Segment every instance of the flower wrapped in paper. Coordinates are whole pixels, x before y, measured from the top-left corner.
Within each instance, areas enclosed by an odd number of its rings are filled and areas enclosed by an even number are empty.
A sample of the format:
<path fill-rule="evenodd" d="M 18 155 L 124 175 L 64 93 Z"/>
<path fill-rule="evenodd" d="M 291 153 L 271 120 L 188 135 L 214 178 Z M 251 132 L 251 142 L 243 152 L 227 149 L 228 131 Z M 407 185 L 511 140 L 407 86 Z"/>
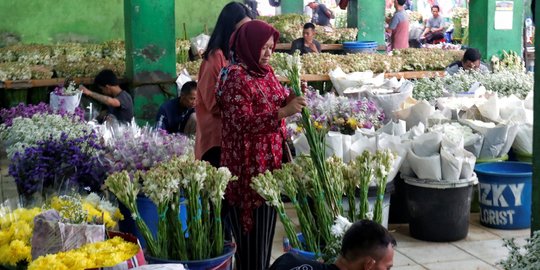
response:
<path fill-rule="evenodd" d="M 32 257 L 35 259 L 40 256 L 78 248 L 87 243 L 99 242 L 104 240 L 106 227 L 113 228 L 116 226 L 116 222 L 122 217 L 117 208 L 112 205 L 95 194 L 91 194 L 84 198 L 77 195 L 68 196 L 66 195 L 53 197 L 44 209 L 50 209 L 43 212 L 36 216 L 34 220 L 34 229 L 32 239 Z"/>

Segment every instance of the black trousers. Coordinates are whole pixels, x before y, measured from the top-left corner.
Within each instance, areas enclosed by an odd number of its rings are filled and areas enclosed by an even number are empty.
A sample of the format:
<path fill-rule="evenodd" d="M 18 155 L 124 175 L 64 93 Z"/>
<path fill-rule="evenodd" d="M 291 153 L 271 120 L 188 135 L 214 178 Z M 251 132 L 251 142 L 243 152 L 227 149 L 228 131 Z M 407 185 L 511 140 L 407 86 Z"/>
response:
<path fill-rule="evenodd" d="M 276 217 L 277 215 L 275 209 L 265 204 L 253 211 L 253 219 L 254 223 L 251 231 L 248 234 L 243 231 L 241 219 L 241 209 L 237 207 L 229 207 L 229 214 L 230 222 L 237 247 L 237 251 L 235 255 L 236 263 L 236 270 L 266 270 L 269 266 L 271 258 L 272 246 L 275 230 Z"/>
<path fill-rule="evenodd" d="M 434 41 L 439 40 L 444 38 L 444 33 L 440 32 L 434 32 L 436 33 L 431 32 L 429 33 L 427 33 L 425 37 L 425 42 L 429 44 L 432 44 Z"/>

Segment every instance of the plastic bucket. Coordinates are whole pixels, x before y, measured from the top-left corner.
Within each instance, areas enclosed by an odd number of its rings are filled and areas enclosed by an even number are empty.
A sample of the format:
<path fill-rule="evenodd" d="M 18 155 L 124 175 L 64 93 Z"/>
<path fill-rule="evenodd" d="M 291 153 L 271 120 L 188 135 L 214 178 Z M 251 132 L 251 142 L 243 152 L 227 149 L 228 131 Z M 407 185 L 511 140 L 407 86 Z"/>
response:
<path fill-rule="evenodd" d="M 137 206 L 142 219 L 143 219 L 154 236 L 157 236 L 158 220 L 158 214 L 156 205 L 148 198 L 143 196 L 138 196 L 136 200 Z M 124 217 L 124 221 L 120 221 L 119 226 L 121 231 L 130 233 L 136 236 L 140 241 L 142 247 L 146 249 L 146 243 L 144 238 L 138 229 L 129 211 L 123 204 L 119 204 L 120 211 Z M 180 209 L 179 218 L 181 222 L 183 231 L 187 230 L 187 211 L 186 204 L 182 202 L 184 202 L 184 198 L 180 198 Z"/>
<path fill-rule="evenodd" d="M 345 53 L 376 53 L 377 51 L 377 42 L 373 41 L 352 41 L 348 42 L 343 42 L 343 48 Z"/>
<path fill-rule="evenodd" d="M 531 205 L 532 183 L 532 164 L 521 162 L 494 162 L 478 164 L 474 167 L 479 179 L 480 221 L 481 225 L 499 229 L 520 229 L 529 228 L 531 223 Z"/>
<path fill-rule="evenodd" d="M 184 264 L 185 269 L 194 270 L 227 270 L 232 269 L 232 258 L 236 251 L 236 243 L 227 243 L 224 247 L 224 254 L 220 256 L 212 258 L 201 260 L 185 261 L 171 260 L 156 258 L 147 255 L 145 256 L 149 264 Z"/>
<path fill-rule="evenodd" d="M 317 261 L 320 256 L 319 256 L 314 252 L 307 251 L 295 248 L 293 248 L 290 244 L 288 237 L 284 237 L 283 240 L 283 248 L 284 252 L 288 252 L 299 256 L 305 259 Z M 301 244 L 305 244 L 305 240 L 302 233 L 298 233 L 297 236 Z"/>
<path fill-rule="evenodd" d="M 473 185 L 477 182 L 475 175 L 468 180 L 456 182 L 421 180 L 413 177 L 403 176 L 406 184 L 407 204 L 410 216 L 409 227 L 410 235 L 415 238 L 426 241 L 441 242 L 455 241 L 465 238 L 468 232 L 470 213 L 470 209 Z"/>
<path fill-rule="evenodd" d="M 391 224 L 396 224 L 409 223 L 410 217 L 409 212 L 407 207 L 406 192 L 406 184 L 402 178 L 399 176 L 394 178 L 394 186 L 395 190 L 391 197 L 390 203 L 392 206 L 389 211 L 389 217 L 388 222 Z"/>

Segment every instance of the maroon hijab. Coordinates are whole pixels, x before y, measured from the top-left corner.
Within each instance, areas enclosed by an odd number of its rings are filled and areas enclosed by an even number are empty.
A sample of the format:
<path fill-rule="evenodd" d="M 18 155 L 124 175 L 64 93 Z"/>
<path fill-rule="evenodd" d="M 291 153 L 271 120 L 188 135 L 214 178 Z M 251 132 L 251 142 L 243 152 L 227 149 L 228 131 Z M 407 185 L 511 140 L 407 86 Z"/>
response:
<path fill-rule="evenodd" d="M 235 60 L 246 65 L 249 71 L 259 76 L 265 76 L 270 71 L 270 67 L 267 65 L 262 66 L 258 63 L 261 55 L 261 50 L 269 39 L 273 36 L 274 42 L 274 46 L 272 49 L 273 52 L 279 39 L 279 32 L 270 25 L 265 22 L 258 20 L 253 20 L 243 24 L 240 28 L 235 31 L 231 37 L 230 44 L 231 49 L 234 53 Z"/>

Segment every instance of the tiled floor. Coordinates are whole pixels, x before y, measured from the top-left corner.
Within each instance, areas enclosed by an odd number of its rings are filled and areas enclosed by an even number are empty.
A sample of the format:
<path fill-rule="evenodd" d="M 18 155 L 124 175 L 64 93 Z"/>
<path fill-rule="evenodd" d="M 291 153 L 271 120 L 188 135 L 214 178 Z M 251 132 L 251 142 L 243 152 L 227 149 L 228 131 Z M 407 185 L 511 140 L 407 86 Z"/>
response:
<path fill-rule="evenodd" d="M 397 241 L 396 251 L 394 258 L 394 267 L 391 269 L 402 270 L 418 270 L 422 269 L 439 270 L 480 270 L 503 269 L 497 266 L 497 262 L 504 258 L 507 254 L 507 250 L 503 245 L 502 238 L 514 238 L 518 240 L 518 243 L 523 244 L 530 233 L 530 229 L 520 230 L 499 230 L 493 229 L 480 225 L 478 213 L 472 213 L 470 219 L 468 234 L 466 238 L 455 242 L 443 243 L 427 242 L 415 239 L 410 236 L 408 224 L 390 224 L 389 229 Z M 282 239 L 285 234 L 282 226 L 278 221 L 273 245 L 272 260 L 283 254 L 282 247 Z M 289 215 L 294 215 L 292 209 L 287 209 L 290 211 Z"/>
<path fill-rule="evenodd" d="M 507 255 L 507 251 L 503 244 L 502 238 L 517 238 L 521 244 L 529 236 L 530 230 L 501 230 L 491 229 L 480 225 L 478 214 L 471 214 L 468 236 L 464 240 L 448 243 L 435 243 L 416 240 L 409 235 L 408 224 L 390 224 L 389 229 L 397 241 L 397 245 L 394 260 L 394 270 L 417 270 L 421 269 L 444 270 L 479 270 L 502 269 L 495 264 Z M 8 163 L 4 156 L 0 161 L 0 201 L 15 197 L 17 193 L 11 177 L 6 177 Z M 273 260 L 283 254 L 282 245 L 282 239 L 285 234 L 282 226 L 278 220 L 274 239 L 272 256 Z M 295 216 L 293 208 L 288 208 L 289 216 Z M 297 218 L 292 221 L 297 223 Z"/>

